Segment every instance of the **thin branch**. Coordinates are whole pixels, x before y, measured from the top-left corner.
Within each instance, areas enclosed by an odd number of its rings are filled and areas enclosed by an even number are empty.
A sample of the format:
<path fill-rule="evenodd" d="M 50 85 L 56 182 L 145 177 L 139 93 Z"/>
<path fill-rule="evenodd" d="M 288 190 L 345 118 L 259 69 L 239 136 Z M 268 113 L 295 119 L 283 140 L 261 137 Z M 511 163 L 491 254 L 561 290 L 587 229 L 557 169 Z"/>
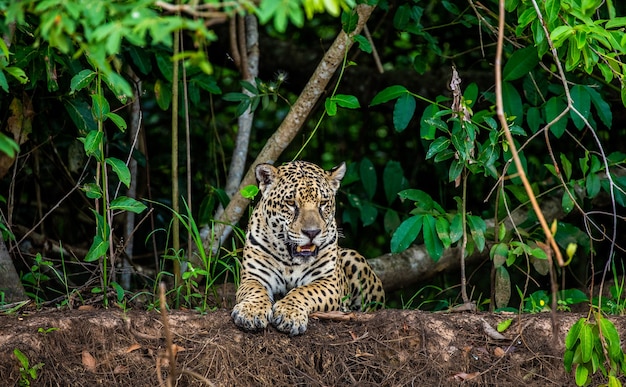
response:
<path fill-rule="evenodd" d="M 505 4 L 505 0 L 499 0 L 499 19 L 498 42 L 495 61 L 495 70 L 496 96 L 497 114 L 504 132 L 520 178 L 543 230 L 547 240 L 555 254 L 560 266 L 564 265 L 560 250 L 540 208 L 517 152 L 516 146 L 508 126 L 503 107 L 502 84 L 502 58 L 504 34 Z M 553 336 L 556 341 L 557 338 L 556 307 L 556 296 L 557 290 L 553 273 L 554 267 L 551 254 L 547 254 L 551 275 L 552 297 L 552 320 Z"/>

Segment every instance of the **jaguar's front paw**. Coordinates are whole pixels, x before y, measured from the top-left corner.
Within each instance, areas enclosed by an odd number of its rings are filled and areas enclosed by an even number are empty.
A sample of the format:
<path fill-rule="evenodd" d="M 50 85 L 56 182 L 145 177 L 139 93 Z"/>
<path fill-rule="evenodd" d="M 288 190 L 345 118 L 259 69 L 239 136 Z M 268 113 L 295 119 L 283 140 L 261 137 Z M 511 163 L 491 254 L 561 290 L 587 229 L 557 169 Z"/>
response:
<path fill-rule="evenodd" d="M 308 322 L 308 313 L 304 310 L 303 310 L 282 300 L 274 304 L 272 312 L 272 323 L 278 330 L 293 336 L 302 334 L 306 331 Z"/>
<path fill-rule="evenodd" d="M 232 319 L 237 326 L 250 331 L 260 330 L 266 328 L 271 318 L 272 314 L 271 304 L 265 305 L 261 305 L 257 302 L 247 302 L 243 301 L 235 305 L 231 314 Z"/>

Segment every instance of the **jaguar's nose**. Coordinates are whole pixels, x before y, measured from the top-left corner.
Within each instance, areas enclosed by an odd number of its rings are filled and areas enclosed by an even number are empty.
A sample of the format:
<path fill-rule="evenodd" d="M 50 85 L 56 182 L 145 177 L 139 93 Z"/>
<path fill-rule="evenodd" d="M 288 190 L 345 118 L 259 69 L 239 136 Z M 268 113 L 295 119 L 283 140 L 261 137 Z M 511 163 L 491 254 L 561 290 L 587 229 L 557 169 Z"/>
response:
<path fill-rule="evenodd" d="M 312 241 L 321 231 L 320 229 L 303 229 L 302 232 L 305 235 Z"/>

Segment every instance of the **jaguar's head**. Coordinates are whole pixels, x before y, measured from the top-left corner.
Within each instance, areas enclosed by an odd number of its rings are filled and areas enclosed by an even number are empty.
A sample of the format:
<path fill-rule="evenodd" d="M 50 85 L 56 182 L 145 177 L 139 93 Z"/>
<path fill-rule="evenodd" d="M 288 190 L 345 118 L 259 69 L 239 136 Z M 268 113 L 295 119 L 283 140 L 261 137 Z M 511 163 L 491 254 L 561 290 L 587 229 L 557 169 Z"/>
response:
<path fill-rule="evenodd" d="M 271 233 L 282 242 L 291 259 L 291 264 L 297 265 L 311 261 L 318 255 L 319 251 L 337 242 L 337 228 L 335 220 L 335 196 L 346 170 L 345 162 L 326 172 L 315 164 L 301 161 L 295 161 L 281 166 L 277 168 L 268 164 L 259 164 L 256 169 L 256 175 L 262 196 L 258 206 L 262 206 L 267 225 Z"/>

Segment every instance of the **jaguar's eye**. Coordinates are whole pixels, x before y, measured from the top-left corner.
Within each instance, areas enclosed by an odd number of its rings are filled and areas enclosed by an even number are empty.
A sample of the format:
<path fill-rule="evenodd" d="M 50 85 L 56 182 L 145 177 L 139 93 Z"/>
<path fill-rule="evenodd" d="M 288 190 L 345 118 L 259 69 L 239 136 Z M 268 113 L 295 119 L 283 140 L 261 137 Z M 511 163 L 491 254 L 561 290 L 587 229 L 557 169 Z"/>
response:
<path fill-rule="evenodd" d="M 292 207 L 292 208 L 296 206 L 295 200 L 289 199 L 288 199 L 284 202 L 288 205 L 286 206 Z"/>
<path fill-rule="evenodd" d="M 323 208 L 324 208 L 329 204 L 329 200 L 322 200 L 320 203 L 320 207 Z"/>

